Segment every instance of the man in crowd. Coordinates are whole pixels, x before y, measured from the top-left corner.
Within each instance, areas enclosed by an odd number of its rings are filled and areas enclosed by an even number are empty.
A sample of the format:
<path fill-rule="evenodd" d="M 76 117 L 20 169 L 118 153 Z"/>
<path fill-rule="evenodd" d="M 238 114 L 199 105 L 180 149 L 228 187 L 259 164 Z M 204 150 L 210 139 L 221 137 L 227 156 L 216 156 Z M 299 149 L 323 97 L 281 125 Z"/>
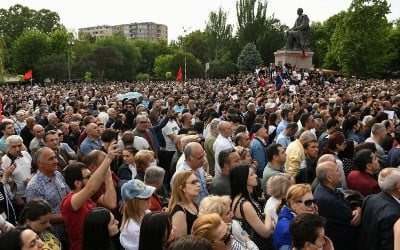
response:
<path fill-rule="evenodd" d="M 312 114 L 310 113 L 305 113 L 300 116 L 300 120 L 299 121 L 302 127 L 296 132 L 295 137 L 297 140 L 303 132 L 306 131 L 310 130 L 314 128 L 314 118 Z"/>
<path fill-rule="evenodd" d="M 388 157 L 384 150 L 380 144 L 382 142 L 386 135 L 386 128 L 384 124 L 380 123 L 376 123 L 372 126 L 371 131 L 371 137 L 367 138 L 365 142 L 372 142 L 375 144 L 376 148 L 376 155 L 378 158 L 379 163 L 381 169 L 388 167 L 389 163 L 388 162 Z"/>
<path fill-rule="evenodd" d="M 83 157 L 93 150 L 98 149 L 102 146 L 102 141 L 100 136 L 100 132 L 97 124 L 95 123 L 89 123 L 86 127 L 87 137 L 83 140 L 81 145 L 80 146 L 80 153 Z"/>
<path fill-rule="evenodd" d="M 351 207 L 346 203 L 342 195 L 336 191 L 336 188 L 339 184 L 341 180 L 341 172 L 336 163 L 329 161 L 318 164 L 316 171 L 317 177 L 320 183 L 316 188 L 314 192 L 314 197 L 318 206 L 319 214 L 327 220 L 326 231 L 327 236 L 332 239 L 335 249 L 356 249 L 358 227 L 361 222 L 361 207 L 357 206 Z"/>
<path fill-rule="evenodd" d="M 26 118 L 26 123 L 25 127 L 21 130 L 20 135 L 23 139 L 24 144 L 27 149 L 29 149 L 30 142 L 32 141 L 35 136 L 33 130 L 33 128 L 36 124 L 36 119 L 33 117 L 30 117 Z"/>
<path fill-rule="evenodd" d="M 56 114 L 55 113 L 51 113 L 47 115 L 48 124 L 47 125 L 45 128 L 45 132 L 52 130 L 56 130 L 57 129 L 56 126 L 58 122 L 58 119 Z"/>
<path fill-rule="evenodd" d="M 64 176 L 67 184 L 70 188 L 71 192 L 65 196 L 61 203 L 60 208 L 61 214 L 63 215 L 67 230 L 70 243 L 70 250 L 77 250 L 82 249 L 83 226 L 85 217 L 90 210 L 96 207 L 96 204 L 90 199 L 92 195 L 96 193 L 105 179 L 110 178 L 111 173 L 109 166 L 112 161 L 119 151 L 116 144 L 114 142 L 104 160 L 95 172 L 92 174 L 85 164 L 77 162 L 70 165 L 64 170 Z"/>
<path fill-rule="evenodd" d="M 210 189 L 209 189 L 211 194 L 216 195 L 230 195 L 231 192 L 230 183 L 229 177 L 230 171 L 233 167 L 239 164 L 241 159 L 240 158 L 239 153 L 232 149 L 227 149 L 220 152 L 218 160 L 221 167 L 221 171 L 215 175 L 211 184 Z"/>
<path fill-rule="evenodd" d="M 58 169 L 56 169 L 62 173 L 64 168 L 70 163 L 71 163 L 75 160 L 64 148 L 60 146 L 59 138 L 57 132 L 58 131 L 51 130 L 47 132 L 46 132 L 43 139 L 46 147 L 52 149 L 55 154 L 58 161 Z"/>
<path fill-rule="evenodd" d="M 34 137 L 31 141 L 29 147 L 31 154 L 34 155 L 37 150 L 45 146 L 43 139 L 44 135 L 45 135 L 45 131 L 42 125 L 38 124 L 36 125 L 34 125 L 33 128 Z"/>
<path fill-rule="evenodd" d="M 261 124 L 259 123 L 254 123 L 251 128 L 251 132 L 255 135 L 253 139 L 250 143 L 250 154 L 252 159 L 256 161 L 258 165 L 257 170 L 257 176 L 262 179 L 263 172 L 266 165 L 268 161 L 266 149 L 266 140 L 268 136 L 268 132 L 266 128 Z"/>
<path fill-rule="evenodd" d="M 60 240 L 65 244 L 68 240 L 65 229 L 63 216 L 61 215 L 60 206 L 62 200 L 70 191 L 69 187 L 68 187 L 62 174 L 58 171 L 58 160 L 53 150 L 47 147 L 39 148 L 34 156 L 34 161 L 37 165 L 38 171 L 29 182 L 26 189 L 26 198 L 27 202 L 33 199 L 43 199 L 47 201 L 52 209 L 49 222 L 51 223 L 53 231 Z"/>
<path fill-rule="evenodd" d="M 218 161 L 218 156 L 221 151 L 226 149 L 230 149 L 235 148 L 231 139 L 232 133 L 232 126 L 230 122 L 226 121 L 221 121 L 217 126 L 218 133 L 219 133 L 213 145 L 214 157 L 215 163 L 214 168 L 214 172 L 215 174 L 219 173 L 220 169 L 220 167 Z M 210 168 L 212 167 L 211 165 Z"/>
<path fill-rule="evenodd" d="M 262 179 L 261 186 L 265 193 L 266 193 L 266 184 L 269 178 L 277 173 L 284 173 L 284 166 L 286 159 L 286 155 L 285 150 L 281 145 L 277 144 L 269 144 L 266 150 L 269 161 L 264 169 Z"/>
<path fill-rule="evenodd" d="M 280 133 L 278 134 L 276 139 L 276 143 L 281 145 L 285 150 L 292 141 L 292 138 L 295 134 L 298 129 L 298 126 L 296 122 L 291 122 L 286 125 L 284 130 Z"/>
<path fill-rule="evenodd" d="M 397 168 L 386 168 L 381 171 L 378 178 L 379 186 L 382 191 L 380 193 L 371 195 L 365 198 L 363 205 L 362 221 L 360 231 L 360 235 L 358 243 L 358 249 L 372 250 L 377 249 L 387 250 L 395 249 L 393 242 L 394 242 L 393 227 L 394 223 L 400 218 L 400 194 L 399 190 L 400 182 L 400 170 Z"/>
<path fill-rule="evenodd" d="M 7 153 L 8 149 L 6 141 L 8 137 L 15 134 L 14 123 L 10 120 L 5 120 L 0 123 L 0 130 L 2 134 L 2 136 L 0 139 L 0 151 Z"/>
<path fill-rule="evenodd" d="M 200 184 L 200 190 L 199 194 L 196 198 L 196 203 L 199 204 L 203 198 L 209 195 L 206 181 L 205 176 L 205 172 L 203 168 L 203 164 L 205 160 L 205 153 L 200 143 L 196 142 L 189 142 L 184 148 L 184 153 L 185 161 L 183 165 L 177 169 L 174 175 L 171 180 L 170 184 L 171 188 L 176 174 L 176 173 L 187 170 L 188 171 L 193 171 L 197 178 Z"/>
<path fill-rule="evenodd" d="M 245 148 L 249 148 L 250 146 L 250 141 L 249 134 L 246 132 L 239 132 L 235 137 L 235 145 L 237 146 L 241 146 Z"/>
<path fill-rule="evenodd" d="M 165 210 L 167 205 L 165 201 L 167 201 L 167 197 L 163 196 L 159 193 L 161 192 L 165 189 L 163 189 L 164 177 L 166 172 L 163 168 L 156 166 L 149 166 L 145 171 L 144 183 L 147 185 L 155 187 L 155 190 L 152 195 L 150 200 L 151 204 L 150 210 L 153 211 L 161 211 Z"/>
<path fill-rule="evenodd" d="M 217 138 L 218 134 L 218 128 L 217 130 L 218 125 L 221 121 L 222 120 L 218 118 L 214 118 L 210 123 L 210 131 L 205 139 L 204 145 L 204 149 L 206 154 L 207 160 L 209 167 L 209 174 L 213 176 L 215 175 L 214 169 L 215 163 L 215 153 L 213 149 L 213 146 Z"/>

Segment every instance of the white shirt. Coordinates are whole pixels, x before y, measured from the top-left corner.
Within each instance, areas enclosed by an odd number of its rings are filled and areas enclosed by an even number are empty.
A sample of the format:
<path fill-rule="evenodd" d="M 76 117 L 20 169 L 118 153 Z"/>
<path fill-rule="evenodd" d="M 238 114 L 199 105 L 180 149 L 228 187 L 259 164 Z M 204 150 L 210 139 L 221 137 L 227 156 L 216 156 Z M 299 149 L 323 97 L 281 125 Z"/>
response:
<path fill-rule="evenodd" d="M 121 227 L 120 241 L 122 246 L 126 250 L 138 250 L 139 246 L 140 229 L 140 225 L 134 220 L 133 219 L 129 219 L 122 229 Z M 146 210 L 144 214 L 150 213 L 150 210 Z"/>
<path fill-rule="evenodd" d="M 31 175 L 31 165 L 32 159 L 29 153 L 25 151 L 21 151 L 22 157 L 18 157 L 15 161 L 16 165 L 16 167 L 11 177 L 15 183 L 17 188 L 15 194 L 21 197 L 25 197 L 25 191 L 26 187 L 23 182 Z M 1 166 L 2 170 L 6 170 L 11 164 L 11 159 L 7 156 L 9 155 L 4 155 L 2 158 L 2 164 Z"/>
<path fill-rule="evenodd" d="M 133 145 L 138 151 L 143 150 L 147 150 L 151 147 L 150 146 L 147 141 L 147 140 L 142 137 L 138 136 L 134 136 L 134 140 Z M 122 149 L 124 149 L 125 148 L 123 143 L 122 140 L 119 140 L 118 142 L 118 146 Z"/>
<path fill-rule="evenodd" d="M 226 149 L 234 148 L 234 146 L 230 138 L 226 138 L 219 134 L 213 145 L 215 163 L 214 169 L 216 174 L 220 172 L 220 167 L 218 161 L 218 157 L 220 152 Z"/>
<path fill-rule="evenodd" d="M 174 142 L 174 141 L 168 136 L 173 134 L 177 135 L 179 132 L 179 127 L 175 120 L 169 120 L 167 124 L 162 128 L 162 133 L 166 143 L 166 151 L 176 151 L 175 143 Z"/>

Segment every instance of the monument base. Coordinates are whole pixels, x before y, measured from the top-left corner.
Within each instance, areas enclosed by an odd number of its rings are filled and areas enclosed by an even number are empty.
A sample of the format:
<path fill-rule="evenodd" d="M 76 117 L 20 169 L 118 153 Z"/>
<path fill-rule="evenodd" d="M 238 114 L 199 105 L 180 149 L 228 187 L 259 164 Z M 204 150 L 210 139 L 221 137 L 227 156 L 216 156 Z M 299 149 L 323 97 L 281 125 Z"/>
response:
<path fill-rule="evenodd" d="M 292 66 L 296 65 L 297 70 L 298 69 L 302 68 L 306 70 L 310 70 L 311 67 L 312 69 L 312 59 L 314 52 L 310 51 L 305 51 L 305 53 L 302 53 L 302 51 L 296 50 L 279 50 L 275 52 L 274 51 L 275 59 L 275 65 L 279 65 L 281 66 L 289 62 Z"/>

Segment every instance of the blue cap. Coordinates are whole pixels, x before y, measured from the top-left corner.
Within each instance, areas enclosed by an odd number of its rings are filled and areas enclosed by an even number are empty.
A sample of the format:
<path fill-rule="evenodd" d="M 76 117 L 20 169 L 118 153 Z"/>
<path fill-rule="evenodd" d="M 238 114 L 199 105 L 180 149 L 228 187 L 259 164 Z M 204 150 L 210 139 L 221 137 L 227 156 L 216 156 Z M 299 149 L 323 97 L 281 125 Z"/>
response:
<path fill-rule="evenodd" d="M 122 200 L 127 201 L 131 200 L 135 198 L 141 198 L 146 199 L 151 197 L 155 189 L 155 187 L 149 186 L 145 184 L 142 181 L 135 179 L 127 182 L 123 184 L 121 191 Z"/>

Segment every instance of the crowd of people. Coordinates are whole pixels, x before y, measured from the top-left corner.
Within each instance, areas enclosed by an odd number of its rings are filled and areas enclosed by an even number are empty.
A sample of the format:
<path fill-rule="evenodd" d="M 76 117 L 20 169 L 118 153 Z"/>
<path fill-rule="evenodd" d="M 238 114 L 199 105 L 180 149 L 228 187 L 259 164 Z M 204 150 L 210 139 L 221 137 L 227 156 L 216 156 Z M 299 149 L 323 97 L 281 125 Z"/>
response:
<path fill-rule="evenodd" d="M 291 69 L 265 75 L 249 74 L 240 79 L 212 80 L 193 80 L 185 83 L 171 82 L 130 83 L 126 82 L 49 84 L 40 86 L 10 86 L 1 91 L 0 149 L 1 158 L 0 207 L 0 249 L 49 249 L 94 250 L 125 249 L 129 250 L 196 249 L 400 249 L 400 122 L 400 83 L 393 80 L 330 78 L 330 81 Z M 128 91 L 141 94 L 131 99 L 119 97 Z"/>

